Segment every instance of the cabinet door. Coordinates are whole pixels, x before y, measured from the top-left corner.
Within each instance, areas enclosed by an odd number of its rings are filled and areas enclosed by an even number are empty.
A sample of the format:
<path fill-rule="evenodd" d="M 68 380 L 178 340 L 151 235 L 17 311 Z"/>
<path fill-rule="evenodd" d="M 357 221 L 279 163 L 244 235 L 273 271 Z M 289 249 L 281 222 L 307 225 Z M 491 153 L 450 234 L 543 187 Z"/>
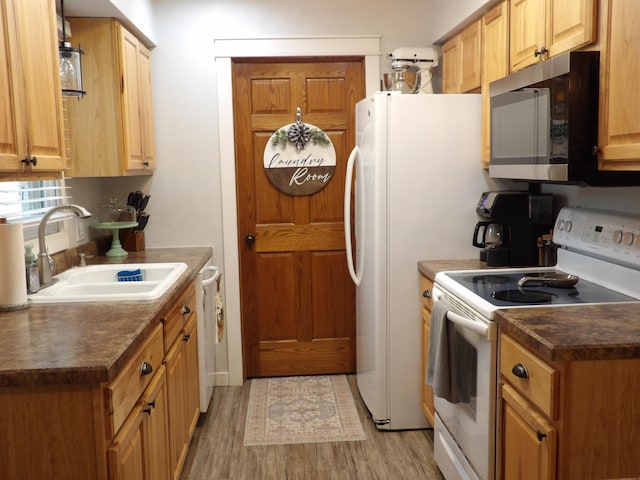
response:
<path fill-rule="evenodd" d="M 144 474 L 145 469 L 144 465 L 143 442 L 143 422 L 145 414 L 140 406 L 136 406 L 119 431 L 108 450 L 109 480 L 138 480 L 145 479 Z"/>
<path fill-rule="evenodd" d="M 482 18 L 482 88 L 482 158 L 483 166 L 488 167 L 490 160 L 490 107 L 489 86 L 490 82 L 507 76 L 509 71 L 509 61 L 508 38 L 509 27 L 508 12 L 508 2 L 505 0 L 495 7 Z"/>
<path fill-rule="evenodd" d="M 443 93 L 460 93 L 460 84 L 459 80 L 460 76 L 460 40 L 459 36 L 455 36 L 444 44 L 442 48 L 443 78 Z"/>
<path fill-rule="evenodd" d="M 185 346 L 185 359 L 186 365 L 185 388 L 186 395 L 185 398 L 185 423 L 187 427 L 187 448 L 191 437 L 195 429 L 200 412 L 198 353 L 197 343 L 198 341 L 198 334 L 196 326 L 196 314 L 194 313 L 187 322 L 183 339 Z"/>
<path fill-rule="evenodd" d="M 546 0 L 510 0 L 510 61 L 511 71 L 516 71 L 535 63 L 546 57 L 546 55 L 536 55 L 535 51 L 539 51 L 544 47 L 545 39 L 545 8 Z"/>
<path fill-rule="evenodd" d="M 153 117 L 151 68 L 150 51 L 143 45 L 140 42 L 138 46 L 139 51 L 138 64 L 139 91 L 142 127 L 142 142 L 143 150 L 142 165 L 145 170 L 154 170 L 156 166 L 154 124 Z"/>
<path fill-rule="evenodd" d="M 460 91 L 464 93 L 479 89 L 481 85 L 481 22 L 479 20 L 466 27 L 460 35 L 460 59 L 461 63 L 460 70 Z"/>
<path fill-rule="evenodd" d="M 554 0 L 549 3 L 547 14 L 546 34 L 546 47 L 549 51 L 549 56 L 552 57 L 559 54 L 579 47 L 594 42 L 597 36 L 597 0 Z"/>
<path fill-rule="evenodd" d="M 23 126 L 23 120 L 21 116 L 23 108 L 19 103 L 22 99 L 20 63 L 17 57 L 17 49 L 15 33 L 15 19 L 13 7 L 14 0 L 8 0 L 0 5 L 0 64 L 7 67 L 0 70 L 0 171 L 19 171 L 23 169 L 20 160 L 26 157 L 26 133 Z"/>
<path fill-rule="evenodd" d="M 119 26 L 121 46 L 122 70 L 122 79 L 123 89 L 122 93 L 123 115 L 122 123 L 124 143 L 123 147 L 124 155 L 124 167 L 126 171 L 143 169 L 143 136 L 141 116 L 141 107 L 138 82 L 138 39 L 124 28 Z"/>
<path fill-rule="evenodd" d="M 428 364 L 429 348 L 430 326 L 430 311 L 423 307 L 421 310 L 422 324 L 422 351 L 421 355 L 422 361 L 421 377 L 422 383 L 422 405 L 423 411 L 429 423 L 433 426 L 434 424 L 434 396 L 432 387 L 426 384 L 426 375 Z"/>
<path fill-rule="evenodd" d="M 59 76 L 55 3 L 48 0 L 14 1 L 17 34 L 22 70 L 22 87 L 24 91 L 24 118 L 27 122 L 26 135 L 27 149 L 31 157 L 35 156 L 38 164 L 29 168 L 35 170 L 61 170 L 65 168 L 64 140 L 64 127 L 61 86 Z"/>
<path fill-rule="evenodd" d="M 606 49 L 601 52 L 601 58 L 600 119 L 600 154 L 601 168 L 608 170 L 640 170 L 640 98 L 637 91 L 638 78 L 640 78 L 640 30 L 638 26 L 640 19 L 640 3 L 636 0 L 608 0 L 609 21 L 606 36 Z"/>
<path fill-rule="evenodd" d="M 145 414 L 143 426 L 144 436 L 144 453 L 146 480 L 170 480 L 169 445 L 168 408 L 166 380 L 166 368 L 162 365 L 158 370 L 143 397 L 143 410 Z"/>
<path fill-rule="evenodd" d="M 185 413 L 187 404 L 186 393 L 184 386 L 184 380 L 187 375 L 185 352 L 185 343 L 178 338 L 165 357 L 165 361 L 167 376 L 167 391 L 169 407 L 168 417 L 170 444 L 170 463 L 171 479 L 178 479 L 186 454 L 186 440 L 188 428 L 186 424 L 186 417 Z"/>
<path fill-rule="evenodd" d="M 556 467 L 556 431 L 546 420 L 530 407 L 526 401 L 507 385 L 503 384 L 501 390 L 501 410 L 502 414 L 501 429 L 501 479 L 506 480 L 512 479 L 527 480 L 554 480 Z"/>

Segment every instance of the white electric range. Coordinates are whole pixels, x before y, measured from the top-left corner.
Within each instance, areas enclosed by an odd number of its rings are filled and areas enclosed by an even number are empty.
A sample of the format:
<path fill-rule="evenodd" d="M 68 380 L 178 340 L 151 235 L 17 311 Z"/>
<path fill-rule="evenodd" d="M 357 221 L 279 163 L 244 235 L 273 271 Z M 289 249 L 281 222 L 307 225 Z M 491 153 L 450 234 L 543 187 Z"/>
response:
<path fill-rule="evenodd" d="M 455 335 L 449 333 L 449 342 L 453 342 L 458 359 L 448 366 L 457 371 L 455 388 L 443 388 L 437 381 L 434 387 L 435 402 L 434 453 L 436 462 L 447 480 L 494 480 L 496 473 L 496 448 L 497 345 L 498 329 L 493 320 L 496 311 L 501 308 L 581 305 L 628 302 L 640 300 L 640 217 L 623 214 L 567 207 L 559 212 L 554 226 L 553 241 L 558 246 L 557 265 L 553 267 L 513 268 L 440 272 L 436 275 L 433 293 L 432 331 L 434 327 L 434 315 L 443 315 L 443 322 L 455 327 Z M 437 351 L 437 343 L 429 346 Z"/>

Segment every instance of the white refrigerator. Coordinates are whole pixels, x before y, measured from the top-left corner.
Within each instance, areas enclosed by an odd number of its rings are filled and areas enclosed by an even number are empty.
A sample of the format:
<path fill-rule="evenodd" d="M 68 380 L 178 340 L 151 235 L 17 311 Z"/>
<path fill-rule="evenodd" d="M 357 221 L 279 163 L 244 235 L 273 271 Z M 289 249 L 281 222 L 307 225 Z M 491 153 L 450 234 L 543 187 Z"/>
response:
<path fill-rule="evenodd" d="M 345 238 L 347 245 L 347 261 L 352 278 L 357 287 L 357 383 L 362 397 L 378 429 L 397 430 L 423 428 L 428 426 L 421 408 L 421 390 L 424 379 L 421 372 L 421 323 L 418 260 L 477 258 L 480 250 L 472 246 L 473 229 L 477 220 L 475 209 L 482 192 L 492 189 L 492 181 L 480 166 L 481 100 L 478 94 L 453 95 L 435 94 L 405 95 L 387 92 L 380 92 L 356 104 L 356 146 L 348 159 L 345 194 Z M 352 197 L 355 204 L 355 219 L 352 225 L 350 218 Z M 355 190 L 351 192 L 352 178 Z M 349 254 L 355 250 L 355 259 Z"/>

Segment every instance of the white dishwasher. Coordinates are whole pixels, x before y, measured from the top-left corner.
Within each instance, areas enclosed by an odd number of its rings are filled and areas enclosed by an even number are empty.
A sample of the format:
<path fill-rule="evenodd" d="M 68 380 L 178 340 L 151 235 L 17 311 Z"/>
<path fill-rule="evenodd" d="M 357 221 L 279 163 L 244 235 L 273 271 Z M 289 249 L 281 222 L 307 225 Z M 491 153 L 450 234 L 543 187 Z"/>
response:
<path fill-rule="evenodd" d="M 216 307 L 216 298 L 219 293 L 221 274 L 220 269 L 212 264 L 212 258 L 207 263 L 199 272 L 196 278 L 196 293 L 198 340 L 198 360 L 199 374 L 200 408 L 201 413 L 207 412 L 215 384 L 215 346 L 218 342 L 218 333 Z"/>

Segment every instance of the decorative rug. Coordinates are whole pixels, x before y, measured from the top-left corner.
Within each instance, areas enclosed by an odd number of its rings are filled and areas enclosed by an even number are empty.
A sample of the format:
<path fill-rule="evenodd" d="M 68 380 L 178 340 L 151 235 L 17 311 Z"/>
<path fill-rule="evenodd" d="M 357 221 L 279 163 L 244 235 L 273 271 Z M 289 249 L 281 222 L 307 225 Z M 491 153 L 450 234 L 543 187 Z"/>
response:
<path fill-rule="evenodd" d="M 351 441 L 360 441 L 366 438 L 360 422 L 347 380 L 344 375 L 329 375 L 325 376 L 301 376 L 252 379 L 245 429 L 244 446 Z"/>

